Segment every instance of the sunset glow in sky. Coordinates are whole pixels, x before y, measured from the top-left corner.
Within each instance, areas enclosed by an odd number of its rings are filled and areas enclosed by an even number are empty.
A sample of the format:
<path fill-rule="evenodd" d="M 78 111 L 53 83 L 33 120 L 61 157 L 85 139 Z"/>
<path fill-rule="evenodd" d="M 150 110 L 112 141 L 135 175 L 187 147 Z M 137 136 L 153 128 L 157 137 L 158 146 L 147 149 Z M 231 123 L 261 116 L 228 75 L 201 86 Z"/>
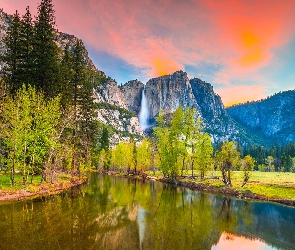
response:
<path fill-rule="evenodd" d="M 153 0 L 140 1 L 126 0 L 53 0 L 56 12 L 57 27 L 60 31 L 74 35 L 83 40 L 95 65 L 119 83 L 124 83 L 129 80 L 136 79 L 146 82 L 150 78 L 171 73 L 179 69 L 186 71 L 190 77 L 197 77 L 212 84 L 216 93 L 220 95 L 225 105 L 264 98 L 276 92 L 295 88 L 295 0 L 222 0 L 188 0 L 184 1 L 170 0 L 157 1 Z M 23 14 L 27 5 L 31 6 L 31 11 L 35 15 L 39 0 L 0 0 L 0 6 L 6 13 L 13 14 L 17 8 Z"/>

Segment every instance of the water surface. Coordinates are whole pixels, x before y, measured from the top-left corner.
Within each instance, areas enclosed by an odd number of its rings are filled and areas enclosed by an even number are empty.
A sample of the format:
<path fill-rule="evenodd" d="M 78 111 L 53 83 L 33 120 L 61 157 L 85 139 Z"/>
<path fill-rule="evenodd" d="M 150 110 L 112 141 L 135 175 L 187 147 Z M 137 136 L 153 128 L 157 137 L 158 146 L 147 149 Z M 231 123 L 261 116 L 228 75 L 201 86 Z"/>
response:
<path fill-rule="evenodd" d="M 203 249 L 228 249 L 295 249 L 295 209 L 289 207 L 268 203 L 248 202 L 231 198 L 195 192 L 184 188 L 175 187 L 156 182 L 144 182 L 134 180 L 93 174 L 90 183 L 86 185 L 55 196 L 5 204 L 0 205 L 0 249 L 90 249 Z"/>

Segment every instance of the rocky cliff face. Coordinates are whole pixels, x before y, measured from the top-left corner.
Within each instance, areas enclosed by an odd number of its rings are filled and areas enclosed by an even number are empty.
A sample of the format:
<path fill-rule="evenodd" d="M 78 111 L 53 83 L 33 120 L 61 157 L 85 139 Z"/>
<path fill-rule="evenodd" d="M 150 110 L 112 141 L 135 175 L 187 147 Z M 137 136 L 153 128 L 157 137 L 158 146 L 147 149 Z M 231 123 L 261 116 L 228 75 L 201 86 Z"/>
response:
<path fill-rule="evenodd" d="M 134 135 L 139 138 L 143 136 L 143 132 L 139 125 L 138 119 L 135 113 L 131 112 L 128 108 L 123 93 L 114 81 L 111 80 L 97 87 L 94 91 L 94 102 L 97 103 L 97 108 L 98 120 L 104 124 L 112 127 L 112 131 L 110 141 L 112 146 L 121 141 L 127 141 L 130 139 L 130 135 Z"/>
<path fill-rule="evenodd" d="M 129 110 L 137 115 L 140 111 L 142 94 L 142 91 L 144 87 L 144 84 L 141 82 L 137 80 L 133 80 L 131 81 L 130 81 L 125 84 L 120 88 L 122 92 L 126 103 Z"/>
<path fill-rule="evenodd" d="M 149 80 L 146 85 L 146 95 L 148 100 L 151 119 L 157 116 L 160 110 L 163 110 L 164 114 L 173 113 L 180 105 L 184 107 L 195 107 L 199 112 L 200 108 L 192 91 L 192 88 L 186 73 L 182 71 L 178 71 L 174 73 L 174 74 L 156 78 Z"/>
<path fill-rule="evenodd" d="M 227 109 L 228 112 L 234 120 L 236 120 L 240 124 L 245 127 L 251 132 L 264 136 L 266 140 L 269 144 L 277 143 L 281 143 L 283 144 L 291 141 L 295 141 L 295 90 L 290 91 L 292 90 L 276 94 L 266 99 L 259 101 L 255 102 L 251 102 L 244 104 L 233 106 Z"/>

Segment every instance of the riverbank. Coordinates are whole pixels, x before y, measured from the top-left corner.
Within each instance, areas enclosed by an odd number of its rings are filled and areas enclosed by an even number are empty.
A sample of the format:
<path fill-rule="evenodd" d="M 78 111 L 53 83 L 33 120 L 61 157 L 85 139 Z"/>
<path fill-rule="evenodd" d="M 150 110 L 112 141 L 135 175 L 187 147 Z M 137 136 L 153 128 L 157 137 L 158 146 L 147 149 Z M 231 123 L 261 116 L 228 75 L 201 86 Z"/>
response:
<path fill-rule="evenodd" d="M 11 201 L 21 200 L 25 199 L 45 196 L 58 194 L 72 187 L 81 185 L 87 181 L 89 177 L 83 176 L 79 179 L 77 178 L 73 178 L 69 175 L 64 175 L 56 181 L 52 183 L 48 182 L 44 182 L 40 184 L 40 181 L 37 185 L 36 180 L 34 183 L 26 185 L 27 186 L 22 185 L 18 185 L 14 187 L 6 188 L 0 187 L 0 202 Z"/>
<path fill-rule="evenodd" d="M 180 177 L 176 181 L 172 182 L 169 180 L 165 179 L 161 176 L 143 175 L 131 175 L 119 173 L 109 171 L 104 173 L 105 174 L 123 177 L 125 178 L 142 179 L 152 181 L 159 181 L 165 183 L 182 187 L 188 188 L 195 191 L 199 191 L 228 196 L 246 200 L 252 200 L 269 202 L 273 202 L 289 206 L 295 207 L 295 199 L 286 198 L 290 195 L 286 193 L 286 196 L 270 196 L 263 194 L 256 193 L 251 190 L 251 185 L 254 185 L 254 190 L 261 190 L 261 192 L 265 192 L 268 188 L 268 184 L 258 183 L 255 179 L 248 183 L 248 187 L 244 188 L 235 188 L 235 184 L 233 188 L 229 188 L 224 186 L 221 181 L 218 177 L 214 178 L 209 178 L 204 180 L 187 178 Z M 292 186 L 272 186 L 270 190 L 277 189 L 291 189 L 288 191 L 295 191 L 295 187 Z M 278 192 L 274 192 L 275 194 Z"/>

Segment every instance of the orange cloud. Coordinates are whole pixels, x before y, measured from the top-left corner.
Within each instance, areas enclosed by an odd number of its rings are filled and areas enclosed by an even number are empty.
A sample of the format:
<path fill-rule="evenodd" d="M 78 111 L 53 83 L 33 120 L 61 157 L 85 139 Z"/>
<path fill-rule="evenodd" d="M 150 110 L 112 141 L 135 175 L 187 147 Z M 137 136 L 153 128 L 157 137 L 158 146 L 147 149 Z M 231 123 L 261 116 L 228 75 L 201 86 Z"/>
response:
<path fill-rule="evenodd" d="M 171 59 L 163 58 L 161 59 L 156 59 L 152 60 L 153 62 L 152 67 L 152 71 L 154 76 L 161 76 L 173 73 L 174 72 L 181 69 L 177 63 Z"/>
<path fill-rule="evenodd" d="M 259 100 L 265 97 L 265 87 L 261 86 L 229 86 L 225 87 L 219 88 L 216 91 L 218 95 L 220 95 L 224 105 L 228 107 L 229 106 L 236 104 L 254 100 Z"/>

